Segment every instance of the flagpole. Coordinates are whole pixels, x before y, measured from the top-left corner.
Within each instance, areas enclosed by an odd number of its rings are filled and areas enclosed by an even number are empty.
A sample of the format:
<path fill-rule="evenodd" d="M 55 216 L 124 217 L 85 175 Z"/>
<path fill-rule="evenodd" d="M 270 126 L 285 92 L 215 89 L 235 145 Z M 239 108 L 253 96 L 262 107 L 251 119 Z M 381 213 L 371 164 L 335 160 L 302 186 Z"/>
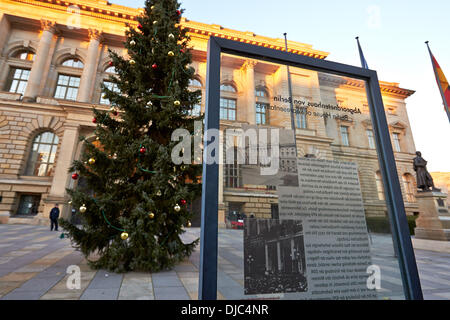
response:
<path fill-rule="evenodd" d="M 369 69 L 368 65 L 363 53 L 359 40 L 359 36 L 356 37 L 356 38 L 359 52 L 361 63 L 362 68 Z"/>
<path fill-rule="evenodd" d="M 444 106 L 445 109 L 449 120 L 450 122 L 450 114 L 449 107 L 445 98 L 445 95 L 440 81 L 439 76 L 437 72 L 437 67 L 434 62 L 433 57 L 431 50 L 429 46 L 429 41 L 424 42 L 426 43 L 430 56 L 430 57 L 435 75 L 437 84 L 438 84 L 439 90 L 440 91 Z"/>

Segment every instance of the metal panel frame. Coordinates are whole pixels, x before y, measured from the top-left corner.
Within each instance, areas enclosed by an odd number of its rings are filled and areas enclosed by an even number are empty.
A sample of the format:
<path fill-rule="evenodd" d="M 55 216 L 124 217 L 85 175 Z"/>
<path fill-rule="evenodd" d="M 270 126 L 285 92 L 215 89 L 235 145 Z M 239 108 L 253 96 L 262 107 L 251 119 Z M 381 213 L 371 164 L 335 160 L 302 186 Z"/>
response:
<path fill-rule="evenodd" d="M 205 132 L 210 129 L 219 129 L 220 91 L 220 70 L 221 54 L 226 53 L 296 67 L 365 80 L 368 101 L 376 142 L 380 168 L 385 189 L 386 201 L 394 244 L 398 256 L 405 297 L 409 300 L 422 300 L 423 298 L 416 262 L 410 236 L 395 160 L 393 152 L 379 84 L 376 71 L 324 60 L 316 59 L 300 55 L 215 37 L 210 37 L 208 44 L 205 120 Z M 202 201 L 201 220 L 199 299 L 205 300 L 217 300 L 217 269 L 218 247 L 218 171 L 219 167 L 217 163 L 208 164 L 205 160 L 212 150 L 209 137 L 205 134 L 204 140 Z"/>

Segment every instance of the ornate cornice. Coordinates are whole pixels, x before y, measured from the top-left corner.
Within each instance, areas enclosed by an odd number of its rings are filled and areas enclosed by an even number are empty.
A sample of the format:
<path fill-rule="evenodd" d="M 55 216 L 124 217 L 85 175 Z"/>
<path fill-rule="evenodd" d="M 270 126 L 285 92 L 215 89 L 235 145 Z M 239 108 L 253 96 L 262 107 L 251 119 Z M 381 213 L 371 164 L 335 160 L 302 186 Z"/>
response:
<path fill-rule="evenodd" d="M 319 75 L 319 80 L 322 82 L 332 83 L 338 85 L 343 85 L 358 88 L 365 88 L 365 82 L 361 80 L 344 77 L 337 76 L 321 73 Z M 399 83 L 395 83 L 380 81 L 380 89 L 382 93 L 389 94 L 394 94 L 399 95 L 406 98 L 414 94 L 416 92 L 413 90 L 406 89 L 399 87 Z"/>
<path fill-rule="evenodd" d="M 71 0 L 67 1 L 55 0 L 7 0 L 7 1 L 37 6 L 66 13 L 75 13 L 81 16 L 88 16 L 94 18 L 117 22 L 123 24 L 128 23 L 135 26 L 137 25 L 137 17 L 143 13 L 143 8 L 138 9 L 112 4 L 104 0 Z M 282 51 L 285 51 L 284 40 L 277 37 L 277 39 L 256 35 L 252 32 L 245 32 L 224 28 L 219 25 L 206 24 L 188 20 L 184 16 L 181 19 L 181 26 L 186 29 L 191 36 L 207 37 L 214 36 L 270 48 Z M 313 49 L 311 45 L 304 44 L 298 42 L 288 41 L 288 52 L 320 59 L 324 59 L 328 56 L 328 52 L 321 51 Z"/>

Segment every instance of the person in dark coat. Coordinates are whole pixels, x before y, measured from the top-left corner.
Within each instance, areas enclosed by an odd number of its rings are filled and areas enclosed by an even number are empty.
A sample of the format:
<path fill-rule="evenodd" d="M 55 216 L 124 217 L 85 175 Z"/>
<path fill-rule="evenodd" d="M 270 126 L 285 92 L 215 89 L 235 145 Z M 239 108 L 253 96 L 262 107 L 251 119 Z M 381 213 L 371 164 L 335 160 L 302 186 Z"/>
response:
<path fill-rule="evenodd" d="M 60 206 L 56 203 L 54 208 L 50 211 L 51 229 L 52 232 L 54 227 L 56 232 L 57 230 L 58 232 L 58 222 L 59 214 L 60 212 L 58 206 Z"/>

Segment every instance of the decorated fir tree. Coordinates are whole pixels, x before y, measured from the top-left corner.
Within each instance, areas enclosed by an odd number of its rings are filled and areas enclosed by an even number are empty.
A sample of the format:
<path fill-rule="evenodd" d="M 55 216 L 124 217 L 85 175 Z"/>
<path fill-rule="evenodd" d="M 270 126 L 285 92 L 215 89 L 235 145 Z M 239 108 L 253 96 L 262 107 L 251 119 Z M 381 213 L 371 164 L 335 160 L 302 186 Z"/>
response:
<path fill-rule="evenodd" d="M 198 197 L 201 191 L 200 179 L 202 166 L 190 164 L 175 165 L 171 158 L 172 149 L 178 142 L 171 141 L 172 132 L 179 127 L 194 132 L 194 121 L 199 119 L 189 115 L 194 106 L 200 102 L 200 91 L 188 91 L 189 82 L 193 79 L 194 69 L 189 66 L 192 58 L 187 46 L 189 39 L 179 24 L 182 13 L 176 0 L 146 0 L 144 14 L 138 18 L 138 27 L 127 26 L 125 47 L 129 53 L 127 58 L 110 51 L 111 63 L 117 74 L 109 79 L 117 85 L 118 91 L 102 87 L 104 98 L 110 101 L 112 107 L 108 110 L 94 109 L 96 143 L 89 142 L 84 137 L 84 151 L 79 161 L 74 161 L 71 170 L 73 179 L 84 178 L 85 186 L 80 185 L 74 190 L 68 190 L 71 205 L 81 217 L 84 225 L 80 228 L 66 220 L 61 223 L 73 243 L 87 258 L 93 253 L 99 258 L 90 262 L 91 266 L 119 272 L 132 270 L 157 271 L 171 267 L 191 254 L 198 241 L 185 244 L 179 237 L 190 224 L 192 214 L 188 209 L 188 204 Z"/>

